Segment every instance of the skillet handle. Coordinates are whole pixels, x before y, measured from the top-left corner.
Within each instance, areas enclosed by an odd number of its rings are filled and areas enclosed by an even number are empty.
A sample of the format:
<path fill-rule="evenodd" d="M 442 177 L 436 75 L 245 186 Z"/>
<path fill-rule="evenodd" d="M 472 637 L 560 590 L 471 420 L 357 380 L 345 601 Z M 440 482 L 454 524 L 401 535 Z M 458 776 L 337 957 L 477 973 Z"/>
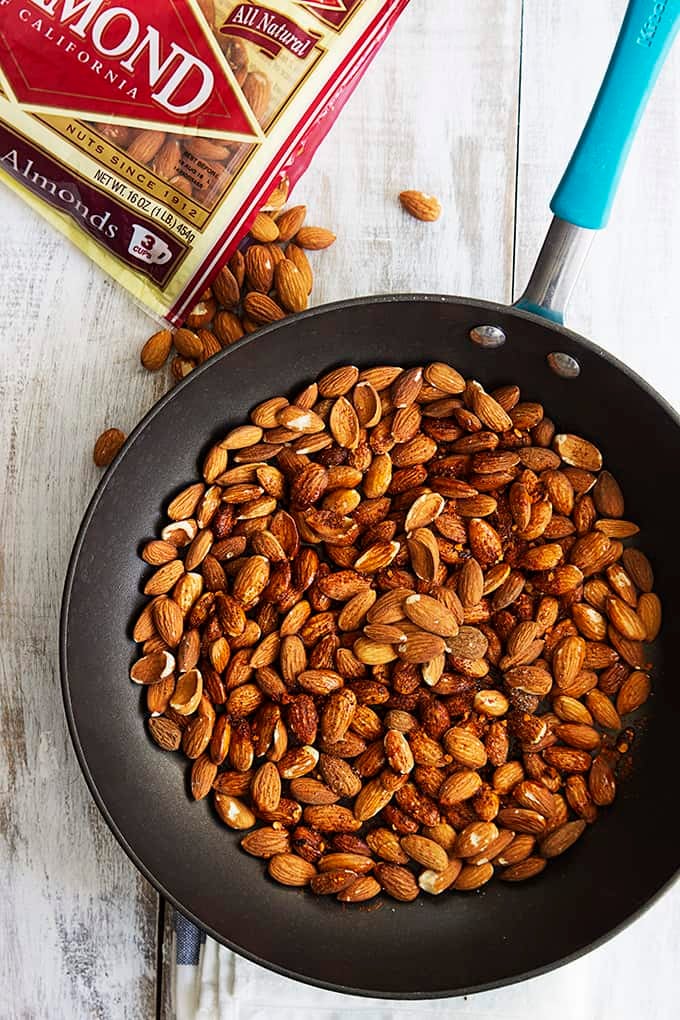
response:
<path fill-rule="evenodd" d="M 630 0 L 614 51 L 590 115 L 568 166 L 551 202 L 551 209 L 555 215 L 526 290 L 515 305 L 562 323 L 566 305 L 589 250 L 595 231 L 606 225 L 626 159 L 649 96 L 680 25 L 680 0 Z"/>

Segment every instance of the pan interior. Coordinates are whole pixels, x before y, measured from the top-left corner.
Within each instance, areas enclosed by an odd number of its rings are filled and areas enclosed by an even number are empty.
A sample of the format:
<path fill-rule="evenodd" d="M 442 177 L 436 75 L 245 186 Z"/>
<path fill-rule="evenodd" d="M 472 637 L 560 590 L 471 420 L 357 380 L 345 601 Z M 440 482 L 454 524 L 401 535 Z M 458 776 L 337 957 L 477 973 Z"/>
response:
<path fill-rule="evenodd" d="M 62 669 L 65 700 L 73 737 L 87 780 L 110 825 L 133 860 L 165 895 L 222 941 L 266 966 L 337 990 L 396 997 L 449 995 L 488 987 L 542 971 L 584 950 L 630 919 L 674 876 L 678 863 L 674 839 L 666 839 L 668 800 L 665 778 L 673 774 L 680 687 L 670 675 L 680 616 L 675 610 L 674 579 L 678 574 L 675 501 L 670 497 L 669 472 L 680 458 L 680 431 L 675 414 L 633 374 L 569 332 L 500 306 L 454 299 L 402 297 L 329 306 L 284 323 L 218 356 L 157 405 L 138 429 L 95 495 L 77 542 L 65 594 L 62 623 Z M 143 601 L 140 592 L 146 570 L 138 557 L 139 541 L 157 535 L 167 498 L 199 475 L 200 454 L 226 429 L 245 420 L 254 403 L 280 393 L 292 394 L 335 363 L 421 365 L 431 360 L 447 361 L 489 387 L 516 381 L 525 399 L 541 401 L 561 431 L 574 431 L 596 442 L 625 492 L 627 515 L 642 527 L 641 544 L 652 560 L 666 618 L 658 647 L 654 695 L 636 743 L 635 764 L 614 805 L 563 858 L 557 858 L 535 882 L 516 886 L 494 882 L 476 894 L 422 898 L 407 906 L 387 901 L 357 909 L 277 886 L 264 877 L 262 864 L 238 850 L 238 835 L 220 824 L 205 801 L 195 805 L 185 793 L 183 758 L 161 752 L 146 736 L 139 691 L 127 679 L 134 652 L 128 625 Z M 469 329 L 486 323 L 502 327 L 508 338 L 503 346 L 486 350 L 470 342 Z M 582 371 L 577 379 L 559 378 L 549 367 L 545 356 L 555 349 L 577 357 Z"/>

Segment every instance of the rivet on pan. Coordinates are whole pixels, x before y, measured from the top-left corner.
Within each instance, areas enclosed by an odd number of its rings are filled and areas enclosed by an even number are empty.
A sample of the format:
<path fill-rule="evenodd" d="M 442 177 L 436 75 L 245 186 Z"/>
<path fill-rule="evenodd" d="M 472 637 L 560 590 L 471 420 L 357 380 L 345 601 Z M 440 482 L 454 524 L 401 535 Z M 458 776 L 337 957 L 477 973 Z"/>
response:
<path fill-rule="evenodd" d="M 570 355 L 562 352 L 553 352 L 547 355 L 547 360 L 550 367 L 556 375 L 566 379 L 572 379 L 577 378 L 580 374 L 580 366 L 577 360 Z"/>
<path fill-rule="evenodd" d="M 470 338 L 473 342 L 486 349 L 493 349 L 502 346 L 506 340 L 506 334 L 500 327 L 491 325 L 480 325 L 470 330 Z"/>

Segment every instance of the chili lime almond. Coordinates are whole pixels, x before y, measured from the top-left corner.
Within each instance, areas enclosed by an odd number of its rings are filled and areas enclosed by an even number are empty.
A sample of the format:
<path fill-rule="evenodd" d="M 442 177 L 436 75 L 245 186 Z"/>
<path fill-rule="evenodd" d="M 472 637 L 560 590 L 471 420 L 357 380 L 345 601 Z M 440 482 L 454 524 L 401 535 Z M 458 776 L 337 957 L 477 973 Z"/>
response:
<path fill-rule="evenodd" d="M 662 626 L 662 610 L 647 557 L 630 542 L 639 528 L 623 518 L 624 495 L 592 440 L 555 430 L 537 402 L 523 401 L 516 385 L 489 391 L 442 362 L 419 366 L 336 367 L 292 397 L 270 397 L 212 447 L 203 464 L 203 481 L 189 483 L 169 504 L 160 538 L 143 546 L 148 603 L 136 619 L 133 635 L 141 647 L 129 675 L 146 689 L 150 736 L 162 750 L 182 752 L 190 762 L 190 790 L 197 801 L 211 796 L 225 826 L 242 832 L 243 851 L 266 861 L 270 878 L 345 902 L 362 902 L 382 892 L 398 901 L 478 889 L 495 875 L 510 882 L 531 880 L 571 847 L 615 800 L 622 758 L 631 748 L 633 717 L 652 692 L 647 646 Z M 263 250 L 245 262 L 252 283 L 272 259 L 263 246 L 275 230 L 264 218 L 254 228 Z M 298 210 L 280 225 L 307 243 Z M 232 302 L 234 287 L 225 274 L 223 296 Z M 254 289 L 252 301 L 270 300 Z"/>

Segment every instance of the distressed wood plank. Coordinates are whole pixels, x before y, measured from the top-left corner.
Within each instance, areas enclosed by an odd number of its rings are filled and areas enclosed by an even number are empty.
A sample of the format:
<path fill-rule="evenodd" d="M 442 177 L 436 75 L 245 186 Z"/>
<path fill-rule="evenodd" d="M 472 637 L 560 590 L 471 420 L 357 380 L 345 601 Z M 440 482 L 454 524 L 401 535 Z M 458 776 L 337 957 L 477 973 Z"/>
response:
<path fill-rule="evenodd" d="M 454 4 L 410 4 L 296 190 L 318 222 L 338 230 L 338 243 L 314 260 L 320 275 L 313 297 L 316 303 L 373 293 L 411 291 L 468 294 L 504 301 L 510 298 L 513 236 L 520 24 L 520 1 L 462 0 Z M 434 224 L 416 222 L 400 209 L 397 193 L 410 187 L 437 195 L 443 206 L 442 218 Z"/>
<path fill-rule="evenodd" d="M 0 1016 L 20 1017 L 147 1018 L 155 1015 L 157 896 L 128 860 L 101 819 L 82 778 L 67 734 L 58 676 L 58 613 L 65 571 L 77 526 L 99 476 L 91 460 L 92 439 L 108 424 L 130 428 L 164 386 L 138 368 L 135 337 L 145 331 L 145 319 L 124 294 L 4 189 L 0 257 L 3 267 L 3 300 L 0 306 L 0 346 L 3 368 L 0 380 L 0 553 L 3 559 L 0 583 L 0 888 L 3 951 L 0 955 Z"/>
<path fill-rule="evenodd" d="M 622 358 L 676 404 L 680 404 L 680 380 L 671 367 L 677 365 L 677 280 L 680 273 L 680 210 L 677 167 L 680 160 L 680 122 L 677 115 L 677 98 L 680 93 L 680 50 L 676 45 L 661 75 L 633 147 L 608 228 L 597 237 L 567 314 L 568 324 Z M 516 292 L 520 292 L 526 282 L 549 219 L 548 204 L 582 128 L 605 69 L 625 8 L 624 0 L 608 0 L 595 4 L 585 0 L 564 4 L 547 4 L 538 0 L 525 0 L 523 69 L 518 197 Z"/>

